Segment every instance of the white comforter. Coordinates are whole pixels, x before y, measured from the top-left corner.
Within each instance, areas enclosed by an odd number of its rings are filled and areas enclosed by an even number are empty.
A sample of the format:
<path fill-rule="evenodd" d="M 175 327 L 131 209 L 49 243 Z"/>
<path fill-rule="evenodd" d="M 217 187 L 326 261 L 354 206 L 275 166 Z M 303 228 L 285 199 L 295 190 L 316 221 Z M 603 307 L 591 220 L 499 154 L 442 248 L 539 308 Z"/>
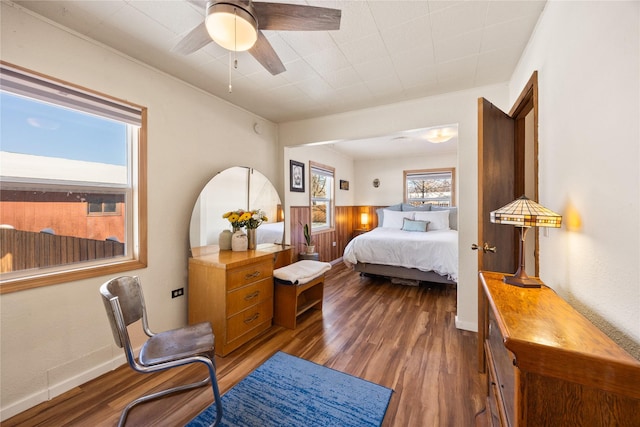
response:
<path fill-rule="evenodd" d="M 284 222 L 276 222 L 274 223 L 264 223 L 259 226 L 256 230 L 257 244 L 267 243 L 281 243 L 283 238 L 284 226 Z"/>
<path fill-rule="evenodd" d="M 343 262 L 350 268 L 358 262 L 398 266 L 418 269 L 422 271 L 433 271 L 453 281 L 457 281 L 458 271 L 458 235 L 456 230 L 440 230 L 424 232 L 412 232 L 389 228 L 379 227 L 356 237 L 347 244 L 343 256 Z"/>

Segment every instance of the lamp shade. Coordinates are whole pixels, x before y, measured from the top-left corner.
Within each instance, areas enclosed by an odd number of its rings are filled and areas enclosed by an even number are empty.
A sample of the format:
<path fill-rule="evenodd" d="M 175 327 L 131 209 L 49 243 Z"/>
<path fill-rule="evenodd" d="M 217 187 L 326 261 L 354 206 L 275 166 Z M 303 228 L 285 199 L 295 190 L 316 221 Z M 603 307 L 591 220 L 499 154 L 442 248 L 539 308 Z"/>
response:
<path fill-rule="evenodd" d="M 207 31 L 212 39 L 218 44 L 227 50 L 236 51 L 245 51 L 253 47 L 257 40 L 258 36 L 257 21 L 253 12 L 253 8 L 249 5 L 242 7 L 233 4 L 221 2 L 209 2 L 205 22 Z"/>
<path fill-rule="evenodd" d="M 562 216 L 529 199 L 524 195 L 514 201 L 494 211 L 490 212 L 490 222 L 500 224 L 507 224 L 522 227 L 545 227 L 558 228 L 561 226 Z"/>
<path fill-rule="evenodd" d="M 364 212 L 362 213 L 361 214 L 361 224 L 365 229 L 368 225 L 369 219 L 368 213 Z"/>

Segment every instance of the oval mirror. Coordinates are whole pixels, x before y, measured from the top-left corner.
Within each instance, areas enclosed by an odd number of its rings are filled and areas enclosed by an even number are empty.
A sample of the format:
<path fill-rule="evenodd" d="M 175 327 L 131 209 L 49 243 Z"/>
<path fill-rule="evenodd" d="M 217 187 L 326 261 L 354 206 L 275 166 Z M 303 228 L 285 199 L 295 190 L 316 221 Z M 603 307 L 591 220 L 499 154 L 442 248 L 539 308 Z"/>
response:
<path fill-rule="evenodd" d="M 271 182 L 262 174 L 254 169 L 246 167 L 232 167 L 219 173 L 210 180 L 199 195 L 192 212 L 190 227 L 190 243 L 191 249 L 199 247 L 218 244 L 219 234 L 224 230 L 231 230 L 230 223 L 222 217 L 224 213 L 238 209 L 249 210 L 261 209 L 269 219 L 259 226 L 257 230 L 257 243 L 280 243 L 284 241 L 284 222 L 280 197 Z"/>

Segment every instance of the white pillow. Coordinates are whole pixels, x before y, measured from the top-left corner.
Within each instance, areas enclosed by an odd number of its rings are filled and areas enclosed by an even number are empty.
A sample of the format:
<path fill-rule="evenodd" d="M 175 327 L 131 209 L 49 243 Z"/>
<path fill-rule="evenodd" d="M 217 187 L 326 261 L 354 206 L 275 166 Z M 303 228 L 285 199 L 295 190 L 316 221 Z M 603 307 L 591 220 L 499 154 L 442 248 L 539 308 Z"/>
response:
<path fill-rule="evenodd" d="M 416 220 L 429 221 L 427 231 L 444 230 L 450 230 L 449 221 L 449 211 L 416 211 L 414 219 Z"/>
<path fill-rule="evenodd" d="M 395 211 L 384 209 L 383 212 L 383 222 L 382 227 L 386 228 L 390 228 L 401 229 L 403 225 L 404 218 L 414 219 L 414 212 Z"/>

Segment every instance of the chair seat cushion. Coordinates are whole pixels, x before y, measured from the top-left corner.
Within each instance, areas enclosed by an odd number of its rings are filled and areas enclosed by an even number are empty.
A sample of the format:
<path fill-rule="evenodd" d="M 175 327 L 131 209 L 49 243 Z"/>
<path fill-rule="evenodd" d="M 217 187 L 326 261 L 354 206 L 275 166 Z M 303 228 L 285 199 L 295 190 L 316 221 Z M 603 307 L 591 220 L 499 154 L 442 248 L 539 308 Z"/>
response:
<path fill-rule="evenodd" d="M 143 346 L 139 355 L 139 361 L 141 365 L 149 366 L 180 359 L 194 355 L 201 355 L 214 360 L 215 340 L 210 322 L 201 323 L 159 333 L 150 338 Z"/>
<path fill-rule="evenodd" d="M 302 260 L 277 269 L 273 272 L 274 277 L 282 283 L 297 285 L 304 284 L 323 274 L 327 271 L 331 269 L 331 264 L 327 262 L 323 262 L 311 260 Z"/>

